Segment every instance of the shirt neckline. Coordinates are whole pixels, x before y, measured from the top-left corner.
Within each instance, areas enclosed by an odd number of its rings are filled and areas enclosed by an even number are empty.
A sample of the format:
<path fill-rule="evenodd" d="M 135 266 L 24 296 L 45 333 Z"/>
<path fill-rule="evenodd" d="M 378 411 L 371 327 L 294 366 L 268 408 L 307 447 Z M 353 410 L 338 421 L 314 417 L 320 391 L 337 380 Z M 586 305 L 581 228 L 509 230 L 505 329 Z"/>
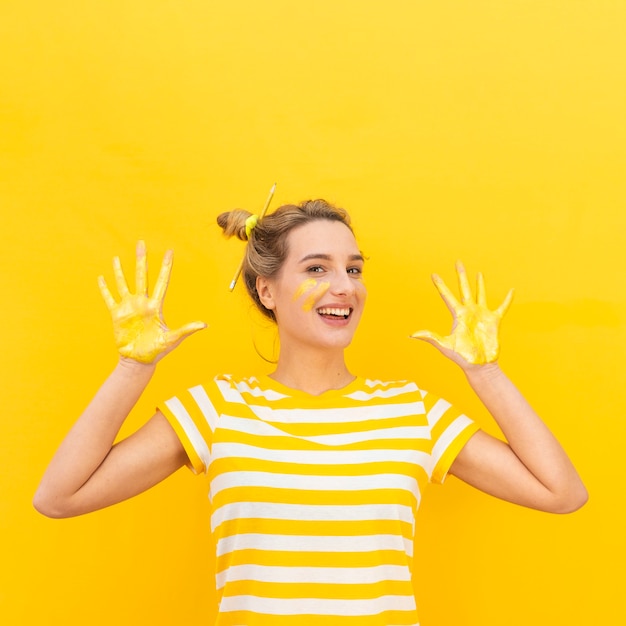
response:
<path fill-rule="evenodd" d="M 260 385 L 264 388 L 268 388 L 292 397 L 304 397 L 310 399 L 321 399 L 345 396 L 363 387 L 364 379 L 360 376 L 356 376 L 353 381 L 341 388 L 328 390 L 319 394 L 311 394 L 302 390 L 290 387 L 279 382 L 267 375 L 257 376 Z"/>

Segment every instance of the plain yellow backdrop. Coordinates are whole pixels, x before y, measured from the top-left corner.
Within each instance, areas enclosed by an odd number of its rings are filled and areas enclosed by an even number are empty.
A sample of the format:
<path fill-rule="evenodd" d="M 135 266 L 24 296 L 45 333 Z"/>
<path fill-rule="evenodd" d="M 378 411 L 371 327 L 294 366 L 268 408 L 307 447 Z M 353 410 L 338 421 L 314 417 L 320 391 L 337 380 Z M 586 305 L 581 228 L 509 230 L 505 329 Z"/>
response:
<path fill-rule="evenodd" d="M 517 297 L 504 323 L 502 364 L 567 447 L 591 493 L 587 507 L 571 516 L 543 515 L 488 498 L 453 479 L 429 492 L 418 526 L 417 586 L 423 626 L 546 626 L 626 623 L 622 588 L 625 551 L 622 466 L 626 401 L 623 366 L 626 344 L 625 258 L 626 138 L 626 5 L 612 1 L 419 1 L 289 0 L 56 2 L 3 0 L 0 4 L 0 307 L 2 406 L 0 425 L 0 623 L 60 625 L 211 624 L 213 580 L 205 481 L 183 470 L 147 494 L 106 511 L 67 521 L 46 520 L 31 508 L 32 493 L 58 443 L 116 361 L 108 316 L 95 282 L 100 273 L 112 280 L 111 257 L 117 253 L 130 271 L 136 239 L 147 240 L 153 278 L 164 250 L 175 249 L 175 267 L 164 313 L 172 327 L 200 318 L 211 325 L 166 359 L 124 430 L 138 427 L 162 398 L 217 372 L 264 373 L 272 367 L 257 357 L 253 343 L 267 356 L 274 350 L 273 332 L 252 313 L 239 285 L 233 294 L 226 289 L 243 252 L 241 242 L 223 240 L 214 222 L 217 212 L 239 206 L 258 211 L 273 181 L 279 182 L 274 205 L 322 196 L 350 210 L 367 260 L 369 307 L 348 358 L 355 372 L 385 378 L 410 377 L 462 407 L 492 433 L 497 431 L 456 369 L 429 345 L 407 339 L 417 329 L 447 330 L 450 318 L 429 280 L 435 270 L 454 283 L 453 261 L 462 257 L 470 272 L 485 272 L 490 303 L 497 305 L 512 285 Z"/>

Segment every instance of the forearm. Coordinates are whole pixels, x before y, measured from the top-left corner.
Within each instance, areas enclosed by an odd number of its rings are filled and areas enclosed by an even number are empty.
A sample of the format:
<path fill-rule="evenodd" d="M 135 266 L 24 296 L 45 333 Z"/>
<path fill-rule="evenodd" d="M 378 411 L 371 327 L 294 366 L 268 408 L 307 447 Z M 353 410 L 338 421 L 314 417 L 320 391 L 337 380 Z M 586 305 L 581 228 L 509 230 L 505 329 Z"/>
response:
<path fill-rule="evenodd" d="M 493 417 L 502 431 L 512 451 L 534 478 L 557 497 L 586 497 L 585 489 L 575 468 L 559 442 L 515 386 L 502 371 L 496 362 L 490 364 L 468 368 L 465 372 L 470 385 Z"/>
<path fill-rule="evenodd" d="M 122 359 L 99 390 L 61 444 L 46 471 L 35 496 L 35 507 L 54 510 L 76 494 L 99 467 L 110 452 L 116 437 L 124 421 L 151 379 L 155 366 Z"/>

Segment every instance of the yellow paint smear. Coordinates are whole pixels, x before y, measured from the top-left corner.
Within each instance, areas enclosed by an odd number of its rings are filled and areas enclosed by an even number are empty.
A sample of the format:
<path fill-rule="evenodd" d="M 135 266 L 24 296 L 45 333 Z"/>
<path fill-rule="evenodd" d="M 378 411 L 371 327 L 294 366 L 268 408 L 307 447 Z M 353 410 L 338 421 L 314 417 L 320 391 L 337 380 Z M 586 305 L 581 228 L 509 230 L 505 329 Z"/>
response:
<path fill-rule="evenodd" d="M 299 286 L 294 295 L 294 301 L 305 295 L 307 295 L 302 305 L 302 309 L 305 311 L 309 311 L 313 308 L 315 301 L 329 289 L 330 283 L 326 281 L 319 283 L 314 279 L 307 279 Z"/>

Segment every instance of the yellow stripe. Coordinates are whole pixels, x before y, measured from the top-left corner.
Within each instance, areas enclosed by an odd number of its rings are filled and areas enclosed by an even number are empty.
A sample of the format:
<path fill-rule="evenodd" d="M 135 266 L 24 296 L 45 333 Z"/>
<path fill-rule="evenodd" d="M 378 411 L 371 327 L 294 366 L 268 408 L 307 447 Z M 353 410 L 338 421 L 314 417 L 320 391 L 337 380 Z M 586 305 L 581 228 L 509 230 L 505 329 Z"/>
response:
<path fill-rule="evenodd" d="M 286 583 L 273 583 L 244 580 L 230 582 L 224 593 L 224 597 L 242 595 L 251 595 L 269 598 L 291 599 L 298 598 L 343 599 L 351 600 L 360 599 L 373 599 L 385 595 L 398 595 L 405 596 L 415 594 L 410 581 L 383 581 L 375 583 L 362 584 Z"/>
<path fill-rule="evenodd" d="M 360 421 L 320 422 L 298 422 L 296 417 L 293 422 L 273 421 L 269 419 L 262 421 L 291 436 L 302 437 L 313 437 L 322 435 L 351 434 L 367 433 L 371 431 L 401 428 L 427 426 L 428 422 L 425 415 L 409 415 L 400 417 L 376 418 Z M 241 415 L 243 409 L 239 409 L 235 415 L 246 418 L 248 417 Z M 255 422 L 260 418 L 254 417 Z"/>
<path fill-rule="evenodd" d="M 337 552 L 308 552 L 268 551 L 249 549 L 231 552 L 216 559 L 216 572 L 221 572 L 231 566 L 256 564 L 257 565 L 293 567 L 326 567 L 330 568 L 337 567 L 372 567 L 382 565 L 397 565 L 406 566 L 408 557 L 404 551 L 397 550 L 374 550 L 370 552 L 361 552 L 341 553 L 341 561 L 339 565 Z"/>
<path fill-rule="evenodd" d="M 321 409 L 330 408 L 347 408 L 372 405 L 383 406 L 404 404 L 408 405 L 422 402 L 422 395 L 417 391 L 410 391 L 387 397 L 370 397 L 365 400 L 357 400 L 347 396 L 337 395 L 329 398 L 308 396 L 307 394 L 297 394 L 290 397 L 274 399 L 268 399 L 262 396 L 256 396 L 248 392 L 242 392 L 241 396 L 243 400 L 253 406 L 260 406 L 286 410 L 299 410 L 305 408 L 317 408 Z M 360 390 L 370 394 L 375 393 L 375 390 Z"/>
<path fill-rule="evenodd" d="M 363 476 L 381 474 L 399 474 L 412 477 L 417 473 L 415 464 L 399 461 L 381 461 L 358 464 L 305 464 L 262 460 L 237 457 L 230 457 L 216 460 L 211 463 L 211 475 L 217 476 L 221 473 L 235 471 L 246 471 L 315 476 Z"/>
<path fill-rule="evenodd" d="M 258 487 L 236 487 L 221 491 L 213 498 L 213 508 L 216 509 L 226 504 L 237 502 L 263 502 L 293 504 L 363 505 L 364 504 L 396 504 L 408 506 L 414 508 L 416 504 L 415 498 L 408 491 L 396 489 L 382 489 L 376 490 L 324 492 Z"/>
<path fill-rule="evenodd" d="M 267 449 L 278 450 L 286 449 L 295 450 L 371 450 L 386 449 L 430 451 L 431 443 L 428 439 L 417 438 L 413 439 L 406 438 L 398 439 L 376 439 L 336 445 L 318 443 L 309 441 L 292 436 L 274 436 L 256 435 L 243 432 L 220 429 L 215 434 L 214 443 L 239 443 Z M 326 433 L 318 433 L 318 436 Z"/>

